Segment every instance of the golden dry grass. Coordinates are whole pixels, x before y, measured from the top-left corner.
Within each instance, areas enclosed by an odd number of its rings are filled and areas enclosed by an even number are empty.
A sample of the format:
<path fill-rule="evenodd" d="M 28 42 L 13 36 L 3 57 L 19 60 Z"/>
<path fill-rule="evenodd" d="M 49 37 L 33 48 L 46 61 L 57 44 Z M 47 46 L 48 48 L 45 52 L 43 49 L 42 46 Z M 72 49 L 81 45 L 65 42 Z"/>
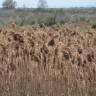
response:
<path fill-rule="evenodd" d="M 43 28 L 32 26 L 21 27 L 15 26 L 14 27 L 8 26 L 4 27 L 0 29 L 0 96 L 95 96 L 96 94 L 96 31 L 92 29 L 91 28 L 90 26 L 82 27 L 70 24 L 66 24 L 64 25 L 59 26 L 47 27 L 43 26 Z"/>

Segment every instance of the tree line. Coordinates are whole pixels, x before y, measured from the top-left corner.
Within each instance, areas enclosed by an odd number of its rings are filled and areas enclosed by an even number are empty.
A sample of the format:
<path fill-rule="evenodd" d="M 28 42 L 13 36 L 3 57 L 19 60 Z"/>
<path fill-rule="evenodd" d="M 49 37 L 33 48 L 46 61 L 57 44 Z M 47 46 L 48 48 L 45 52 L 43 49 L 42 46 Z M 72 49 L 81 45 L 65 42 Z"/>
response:
<path fill-rule="evenodd" d="M 5 0 L 2 5 L 3 8 L 10 9 L 15 9 L 17 5 L 17 2 L 13 0 Z M 45 9 L 43 8 L 48 8 L 47 1 L 45 0 L 38 0 L 38 4 L 37 7 L 43 9 L 41 8 Z"/>

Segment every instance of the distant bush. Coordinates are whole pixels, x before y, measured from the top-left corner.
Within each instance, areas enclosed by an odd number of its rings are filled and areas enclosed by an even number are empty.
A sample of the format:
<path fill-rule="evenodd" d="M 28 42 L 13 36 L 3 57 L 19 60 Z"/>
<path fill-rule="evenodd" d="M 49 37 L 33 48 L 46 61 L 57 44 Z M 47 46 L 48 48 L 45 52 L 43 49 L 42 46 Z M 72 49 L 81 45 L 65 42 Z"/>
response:
<path fill-rule="evenodd" d="M 6 26 L 5 22 L 4 22 L 0 20 L 0 27 L 4 26 L 5 24 Z"/>
<path fill-rule="evenodd" d="M 96 29 L 96 21 L 93 25 L 92 23 L 92 28 Z"/>
<path fill-rule="evenodd" d="M 45 23 L 45 25 L 50 26 L 56 24 L 56 17 L 54 16 L 52 17 L 48 17 Z"/>
<path fill-rule="evenodd" d="M 70 17 L 70 22 L 75 23 L 79 22 L 83 22 L 86 21 L 86 17 L 81 15 L 74 15 Z"/>
<path fill-rule="evenodd" d="M 20 26 L 23 26 L 25 23 L 25 17 L 23 15 L 22 17 L 20 16 L 16 18 L 16 24 Z"/>
<path fill-rule="evenodd" d="M 61 24 L 65 24 L 65 22 L 66 21 L 62 20 L 58 23 Z"/>
<path fill-rule="evenodd" d="M 51 26 L 55 24 L 56 24 L 56 17 L 54 16 L 49 16 L 44 18 L 40 17 L 37 21 L 37 25 L 38 23 L 42 28 L 42 25 Z"/>
<path fill-rule="evenodd" d="M 29 23 L 30 25 L 34 25 L 35 23 L 34 19 L 33 21 L 32 19 Z"/>
<path fill-rule="evenodd" d="M 21 26 L 26 25 L 31 25 L 35 24 L 35 19 L 34 21 L 32 17 L 24 16 L 19 16 L 15 19 L 17 20 L 15 21 L 17 25 Z"/>
<path fill-rule="evenodd" d="M 65 23 L 70 22 L 70 17 L 71 16 L 67 15 L 64 17 L 64 21 Z"/>
<path fill-rule="evenodd" d="M 87 19 L 83 16 L 79 17 L 80 19 L 80 21 L 85 21 Z"/>

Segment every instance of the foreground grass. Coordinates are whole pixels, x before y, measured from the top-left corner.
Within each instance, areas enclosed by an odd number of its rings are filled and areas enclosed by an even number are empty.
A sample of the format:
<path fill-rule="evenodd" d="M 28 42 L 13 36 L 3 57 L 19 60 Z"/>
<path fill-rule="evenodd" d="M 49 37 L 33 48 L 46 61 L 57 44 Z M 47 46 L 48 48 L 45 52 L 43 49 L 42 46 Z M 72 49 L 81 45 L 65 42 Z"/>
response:
<path fill-rule="evenodd" d="M 59 26 L 47 27 L 43 26 L 42 28 L 33 26 L 20 27 L 16 26 L 10 27 L 4 27 L 0 29 L 0 96 L 95 96 L 96 92 L 96 31 L 92 29 L 91 28 L 90 26 L 86 27 L 85 28 L 84 32 L 80 32 L 81 28 L 82 27 L 71 24 L 70 25 L 64 24 L 66 25 Z"/>

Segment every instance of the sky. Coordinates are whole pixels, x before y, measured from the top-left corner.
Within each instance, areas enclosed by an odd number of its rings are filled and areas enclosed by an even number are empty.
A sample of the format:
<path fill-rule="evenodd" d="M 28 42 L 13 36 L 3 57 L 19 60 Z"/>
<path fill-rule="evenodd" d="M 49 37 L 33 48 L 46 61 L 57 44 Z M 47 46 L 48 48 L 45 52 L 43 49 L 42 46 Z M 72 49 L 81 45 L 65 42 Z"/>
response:
<path fill-rule="evenodd" d="M 62 8 L 75 7 L 96 7 L 96 0 L 46 0 L 48 4 L 48 7 L 53 8 Z M 38 0 L 15 0 L 17 3 L 17 7 L 22 7 L 24 5 L 29 8 L 32 7 L 32 8 L 36 8 L 38 3 Z M 5 0 L 0 0 L 0 7 L 2 7 L 2 2 Z"/>

